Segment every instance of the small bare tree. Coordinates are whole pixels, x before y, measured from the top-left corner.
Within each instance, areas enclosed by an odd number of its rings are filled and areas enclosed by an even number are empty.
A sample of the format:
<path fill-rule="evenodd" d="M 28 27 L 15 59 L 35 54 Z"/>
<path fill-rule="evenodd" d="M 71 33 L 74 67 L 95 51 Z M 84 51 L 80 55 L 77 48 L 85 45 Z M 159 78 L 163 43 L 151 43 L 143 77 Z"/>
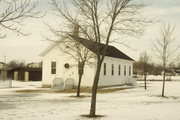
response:
<path fill-rule="evenodd" d="M 58 44 L 58 46 L 62 52 L 68 55 L 69 55 L 70 59 L 73 59 L 76 63 L 77 61 L 79 80 L 78 79 L 77 93 L 76 97 L 80 97 L 80 92 L 82 77 L 84 73 L 84 68 L 86 64 L 91 64 L 90 59 L 94 57 L 93 53 L 88 49 L 79 43 L 79 41 L 77 41 L 73 38 L 75 37 L 79 37 L 80 32 L 78 26 L 71 25 L 68 27 L 66 27 L 70 30 L 65 32 L 63 31 L 62 31 L 57 28 L 57 29 L 49 25 L 48 24 L 49 31 L 55 36 L 56 36 L 55 40 L 49 39 L 51 38 L 46 37 L 47 40 L 56 43 L 54 44 Z"/>
<path fill-rule="evenodd" d="M 18 34 L 24 35 L 28 35 L 28 33 L 26 33 L 19 27 L 23 25 L 23 21 L 28 18 L 39 18 L 43 16 L 40 11 L 36 10 L 37 6 L 38 6 L 38 2 L 31 2 L 31 0 L 0 0 L 0 8 L 1 6 L 0 15 L 0 30 L 6 29 L 17 33 Z M 1 38 L 5 38 L 6 36 L 6 34 L 2 34 L 1 32 L 0 37 Z"/>
<path fill-rule="evenodd" d="M 162 93 L 162 97 L 164 97 L 165 85 L 166 75 L 166 71 L 167 67 L 171 65 L 173 63 L 178 61 L 179 59 L 179 57 L 176 57 L 175 53 L 176 53 L 179 48 L 174 46 L 173 45 L 174 41 L 175 42 L 174 32 L 175 26 L 171 26 L 170 24 L 164 23 L 163 23 L 160 29 L 158 37 L 157 35 L 155 40 L 154 47 L 154 48 L 156 55 L 161 60 L 163 69 L 163 80 Z"/>
<path fill-rule="evenodd" d="M 116 39 L 120 40 L 119 39 L 119 37 L 117 38 L 118 34 L 122 35 L 133 36 L 133 37 L 137 36 L 141 36 L 144 30 L 145 25 L 150 22 L 150 21 L 143 18 L 139 13 L 139 9 L 143 7 L 143 5 L 138 3 L 136 3 L 132 0 L 104 0 L 106 1 L 100 0 L 75 0 L 63 2 L 61 0 L 59 5 L 57 1 L 58 0 L 52 0 L 52 5 L 57 15 L 61 17 L 66 22 L 63 24 L 72 24 L 79 27 L 80 31 L 81 31 L 83 36 L 80 37 L 84 37 L 90 41 L 94 41 L 96 44 L 95 48 L 94 48 L 96 52 L 96 72 L 94 78 L 92 89 L 91 107 L 90 110 L 89 117 L 96 117 L 96 98 L 99 79 L 101 67 L 102 64 L 106 54 L 106 51 L 110 42 L 114 41 Z M 102 43 L 106 44 L 104 45 L 106 46 L 102 49 L 100 45 Z"/>
<path fill-rule="evenodd" d="M 145 52 L 141 53 L 139 61 L 143 64 L 140 64 L 143 66 L 141 66 L 143 77 L 144 75 L 144 88 L 147 89 L 147 86 L 146 81 L 147 75 L 149 68 L 148 69 L 149 65 L 148 66 L 150 59 L 150 57 L 146 54 L 148 53 Z"/>

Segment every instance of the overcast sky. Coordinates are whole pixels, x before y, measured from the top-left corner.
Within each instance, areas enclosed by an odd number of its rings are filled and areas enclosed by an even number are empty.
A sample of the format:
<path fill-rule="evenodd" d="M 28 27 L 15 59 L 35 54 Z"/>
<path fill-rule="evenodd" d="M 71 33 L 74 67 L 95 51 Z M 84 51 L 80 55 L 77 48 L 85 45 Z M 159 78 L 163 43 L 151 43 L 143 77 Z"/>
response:
<path fill-rule="evenodd" d="M 50 0 L 39 0 L 39 8 L 43 11 L 47 10 L 47 12 L 46 16 L 40 19 L 29 19 L 24 22 L 25 27 L 23 25 L 22 29 L 27 32 L 29 32 L 32 34 L 29 36 L 23 36 L 19 35 L 19 36 L 15 33 L 9 31 L 1 30 L 0 32 L 7 33 L 7 37 L 4 39 L 0 39 L 0 61 L 4 62 L 4 61 L 8 62 L 12 60 L 23 60 L 27 62 L 25 63 L 32 62 L 38 62 L 42 60 L 42 59 L 39 55 L 50 43 L 46 41 L 45 41 L 42 35 L 47 35 L 49 34 L 46 25 L 45 27 L 45 23 L 55 24 L 61 20 L 54 15 L 53 14 L 51 8 L 49 4 Z M 159 20 L 164 21 L 176 26 L 175 31 L 176 41 L 176 45 L 179 45 L 180 41 L 180 36 L 179 38 L 180 32 L 180 0 L 144 0 L 144 1 L 148 2 L 149 6 L 145 7 L 142 11 L 142 12 L 145 16 L 146 17 L 154 17 Z M 126 44 L 127 44 L 132 48 L 128 48 L 122 45 L 113 44 L 123 52 L 131 57 L 136 60 L 138 60 L 140 52 L 147 51 L 147 53 L 153 57 L 154 57 L 152 53 L 152 42 L 155 37 L 155 35 L 158 35 L 158 29 L 160 25 L 160 23 L 156 23 L 147 27 L 146 31 L 142 37 L 137 39 L 138 38 L 132 38 L 126 39 L 124 40 Z M 137 0 L 140 1 L 142 0 Z M 1 6 L 0 9 L 1 11 Z"/>

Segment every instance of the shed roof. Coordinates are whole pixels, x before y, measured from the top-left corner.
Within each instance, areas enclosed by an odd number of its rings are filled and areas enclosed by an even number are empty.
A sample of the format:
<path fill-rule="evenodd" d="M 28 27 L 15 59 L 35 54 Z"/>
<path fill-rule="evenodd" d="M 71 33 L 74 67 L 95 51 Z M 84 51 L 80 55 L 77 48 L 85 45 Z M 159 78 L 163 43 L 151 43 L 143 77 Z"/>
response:
<path fill-rule="evenodd" d="M 175 69 L 175 73 L 180 73 L 180 68 L 175 68 L 174 71 Z"/>
<path fill-rule="evenodd" d="M 42 68 L 37 68 L 23 67 L 18 67 L 16 68 L 11 69 L 8 71 L 30 71 L 28 72 L 33 71 L 39 72 L 37 71 L 42 71 Z"/>

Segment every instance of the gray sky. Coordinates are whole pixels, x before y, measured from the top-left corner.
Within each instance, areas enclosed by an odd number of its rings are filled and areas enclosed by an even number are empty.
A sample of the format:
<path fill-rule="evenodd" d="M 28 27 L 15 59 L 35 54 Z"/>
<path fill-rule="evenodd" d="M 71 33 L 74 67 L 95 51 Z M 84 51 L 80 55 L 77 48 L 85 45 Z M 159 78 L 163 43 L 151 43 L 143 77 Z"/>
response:
<path fill-rule="evenodd" d="M 0 61 L 4 62 L 6 57 L 6 62 L 13 60 L 24 60 L 27 62 L 25 63 L 32 62 L 37 62 L 41 60 L 42 59 L 39 55 L 50 43 L 46 41 L 43 40 L 45 39 L 41 36 L 44 35 L 49 35 L 48 32 L 47 27 L 43 24 L 45 23 L 49 23 L 53 25 L 55 25 L 61 20 L 54 15 L 53 14 L 49 4 L 50 0 L 39 0 L 39 4 L 40 8 L 43 11 L 47 10 L 47 15 L 44 17 L 40 19 L 29 19 L 24 22 L 25 27 L 24 25 L 22 28 L 24 30 L 31 33 L 31 35 L 29 36 L 19 36 L 15 33 L 9 31 L 1 30 L 1 32 L 6 33 L 9 35 L 4 39 L 0 39 Z M 176 41 L 176 45 L 180 43 L 180 36 L 179 38 L 180 32 L 180 0 L 148 0 L 148 4 L 150 4 L 149 6 L 145 7 L 142 11 L 145 17 L 155 17 L 155 18 L 169 23 L 176 26 L 175 31 Z M 132 38 L 124 39 L 125 43 L 131 47 L 131 49 L 128 48 L 122 45 L 113 44 L 115 45 L 115 46 L 125 53 L 131 57 L 136 60 L 138 60 L 140 52 L 147 51 L 147 53 L 153 57 L 152 50 L 152 41 L 155 37 L 155 35 L 158 35 L 158 29 L 160 25 L 160 23 L 155 23 L 157 24 L 151 24 L 151 25 L 147 27 L 146 31 L 142 37 L 137 39 L 138 38 Z M 146 1 L 147 3 L 147 0 L 143 0 Z"/>

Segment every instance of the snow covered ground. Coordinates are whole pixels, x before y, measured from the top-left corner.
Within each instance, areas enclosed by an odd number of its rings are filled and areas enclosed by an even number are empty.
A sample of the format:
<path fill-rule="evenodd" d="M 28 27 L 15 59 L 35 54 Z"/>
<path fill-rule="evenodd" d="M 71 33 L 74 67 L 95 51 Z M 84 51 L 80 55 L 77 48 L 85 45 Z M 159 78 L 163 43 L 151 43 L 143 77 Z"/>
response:
<path fill-rule="evenodd" d="M 147 80 L 154 81 L 162 81 L 162 76 L 160 75 L 154 76 L 156 75 L 147 75 Z M 175 81 L 180 81 L 180 76 L 166 76 L 167 81 L 168 80 Z M 138 78 L 136 79 L 143 80 L 143 77 L 141 76 Z"/>
<path fill-rule="evenodd" d="M 101 115 L 105 115 L 105 117 L 99 118 L 92 118 L 90 119 L 81 117 L 80 115 L 89 113 L 90 103 L 90 97 L 81 98 L 69 97 L 75 94 L 73 93 L 20 93 L 14 92 L 15 90 L 32 89 L 44 89 L 39 87 L 41 86 L 41 82 L 21 82 L 13 81 L 13 88 L 0 88 L 0 120 L 180 120 L 180 82 L 176 81 L 166 82 L 166 87 L 165 92 L 166 98 L 158 97 L 161 93 L 162 81 L 148 81 L 147 90 L 144 90 L 142 81 L 138 82 L 138 86 L 133 89 L 127 89 L 122 91 L 118 91 L 109 93 L 99 93 L 97 99 L 97 114 Z M 88 93 L 83 93 L 83 95 L 91 95 Z"/>

